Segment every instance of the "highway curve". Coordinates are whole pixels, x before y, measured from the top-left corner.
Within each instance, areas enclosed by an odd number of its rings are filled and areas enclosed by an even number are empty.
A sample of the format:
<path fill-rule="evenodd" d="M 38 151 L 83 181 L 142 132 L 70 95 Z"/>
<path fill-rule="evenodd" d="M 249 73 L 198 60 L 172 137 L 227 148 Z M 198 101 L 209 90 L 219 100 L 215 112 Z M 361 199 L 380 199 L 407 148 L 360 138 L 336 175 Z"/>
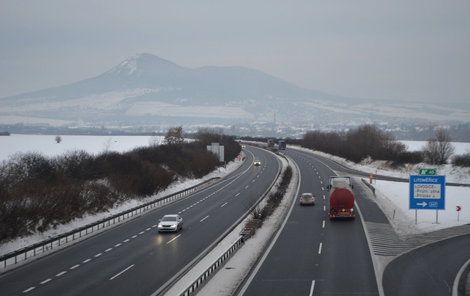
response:
<path fill-rule="evenodd" d="M 273 181 L 279 170 L 279 162 L 275 156 L 258 148 L 248 148 L 247 160 L 235 173 L 207 189 L 194 194 L 183 200 L 163 207 L 62 250 L 34 261 L 0 276 L 0 295 L 151 295 L 185 266 L 200 254 L 240 217 L 248 210 Z M 169 213 L 180 213 L 184 220 L 184 230 L 177 234 L 158 234 L 155 228 L 159 218 Z M 261 160 L 262 165 L 258 167 L 252 165 L 253 160 L 251 153 Z"/>

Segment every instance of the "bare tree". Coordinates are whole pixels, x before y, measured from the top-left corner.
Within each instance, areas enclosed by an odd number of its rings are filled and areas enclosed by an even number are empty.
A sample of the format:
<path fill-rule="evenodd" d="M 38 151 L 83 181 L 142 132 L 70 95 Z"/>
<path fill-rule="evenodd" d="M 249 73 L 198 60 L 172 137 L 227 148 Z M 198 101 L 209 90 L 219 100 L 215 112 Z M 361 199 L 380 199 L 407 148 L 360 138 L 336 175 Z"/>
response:
<path fill-rule="evenodd" d="M 165 136 L 165 143 L 169 144 L 170 145 L 178 145 L 184 143 L 183 132 L 182 126 L 178 126 L 180 127 L 170 127 Z"/>
<path fill-rule="evenodd" d="M 455 149 L 451 143 L 451 139 L 449 134 L 447 130 L 442 128 L 440 128 L 435 131 L 435 134 L 433 138 L 429 139 L 426 145 L 423 150 L 426 162 L 437 165 L 441 164 L 445 164 L 453 153 Z"/>

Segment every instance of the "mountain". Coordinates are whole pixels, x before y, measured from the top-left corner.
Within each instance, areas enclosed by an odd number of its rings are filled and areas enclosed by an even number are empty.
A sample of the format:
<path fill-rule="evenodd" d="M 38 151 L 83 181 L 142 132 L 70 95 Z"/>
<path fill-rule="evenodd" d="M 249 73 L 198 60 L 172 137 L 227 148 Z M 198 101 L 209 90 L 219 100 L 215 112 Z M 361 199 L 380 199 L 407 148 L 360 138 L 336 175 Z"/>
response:
<path fill-rule="evenodd" d="M 29 124 L 74 125 L 129 125 L 133 126 L 175 124 L 210 123 L 220 123 L 225 124 L 259 122 L 272 122 L 275 115 L 278 122 L 300 125 L 343 124 L 358 124 L 373 121 L 426 120 L 444 121 L 449 120 L 458 121 L 470 118 L 470 112 L 460 109 L 445 108 L 428 104 L 388 103 L 335 96 L 318 91 L 301 88 L 283 80 L 257 70 L 243 67 L 229 67 L 207 66 L 193 69 L 181 66 L 151 54 L 143 53 L 126 59 L 111 69 L 98 76 L 66 85 L 13 96 L 0 99 L 0 124 L 19 122 Z"/>

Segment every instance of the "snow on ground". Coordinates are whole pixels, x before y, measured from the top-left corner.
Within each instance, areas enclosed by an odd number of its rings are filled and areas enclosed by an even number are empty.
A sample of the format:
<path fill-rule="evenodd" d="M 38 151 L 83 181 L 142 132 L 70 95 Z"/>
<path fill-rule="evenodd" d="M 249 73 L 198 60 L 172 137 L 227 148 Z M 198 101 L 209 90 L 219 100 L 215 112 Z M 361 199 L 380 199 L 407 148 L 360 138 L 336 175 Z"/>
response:
<path fill-rule="evenodd" d="M 413 234 L 433 231 L 436 230 L 470 223 L 470 187 L 446 186 L 446 210 L 438 211 L 439 223 L 435 224 L 436 218 L 436 211 L 432 210 L 418 210 L 418 224 L 415 225 L 415 210 L 409 210 L 409 183 L 405 182 L 395 182 L 378 180 L 374 180 L 373 186 L 376 188 L 377 196 L 377 201 L 399 234 Z M 429 167 L 429 165 L 423 164 L 412 166 L 406 166 L 400 169 L 394 169 L 389 166 L 383 161 L 364 161 L 360 164 L 356 164 L 343 158 L 320 152 L 298 147 L 290 146 L 288 147 L 305 151 L 326 157 L 348 167 L 358 170 L 382 175 L 409 178 L 410 174 L 417 174 L 417 167 Z M 456 182 L 470 184 L 470 168 L 464 168 L 454 167 L 449 164 L 438 167 L 438 174 L 442 175 L 446 175 L 446 182 Z M 462 206 L 459 222 L 457 220 L 456 206 Z"/>
<path fill-rule="evenodd" d="M 436 224 L 436 210 L 418 210 L 418 222 L 415 226 L 415 210 L 409 210 L 409 184 L 402 182 L 395 182 L 378 180 L 374 180 L 373 185 L 376 188 L 377 200 L 382 209 L 396 229 L 399 234 L 413 234 L 432 231 L 470 223 L 470 187 L 446 186 L 445 209 L 438 211 L 438 224 Z M 456 207 L 461 206 L 459 221 L 457 221 L 457 214 Z"/>
<path fill-rule="evenodd" d="M 90 215 L 85 215 L 84 217 L 75 219 L 67 224 L 61 225 L 54 229 L 51 229 L 45 232 L 22 237 L 0 245 L 0 256 L 19 249 L 55 236 L 113 215 L 119 213 L 155 199 L 163 197 L 185 189 L 191 187 L 211 178 L 218 177 L 222 177 L 226 176 L 238 168 L 244 162 L 237 159 L 227 164 L 225 168 L 221 167 L 217 169 L 205 176 L 199 179 L 181 179 L 171 184 L 166 190 L 162 191 L 155 195 L 144 199 L 134 200 L 130 200 L 118 205 L 106 212 Z"/>
<path fill-rule="evenodd" d="M 199 291 L 197 295 L 205 295 L 218 296 L 232 295 L 249 272 L 251 268 L 257 261 L 258 257 L 262 255 L 265 246 L 269 241 L 273 234 L 280 226 L 291 207 L 293 198 L 295 198 L 295 186 L 292 184 L 296 184 L 298 179 L 298 171 L 293 167 L 293 178 L 284 198 L 279 206 L 272 215 L 265 220 L 262 227 L 256 231 L 255 235 L 246 242 L 221 269 L 219 269 L 212 279 Z M 285 160 L 282 160 L 284 164 L 285 166 Z"/>
<path fill-rule="evenodd" d="M 6 160 L 13 155 L 20 153 L 36 152 L 49 157 L 57 156 L 65 153 L 71 151 L 83 150 L 91 154 L 98 154 L 106 151 L 125 152 L 138 147 L 148 146 L 151 144 L 159 144 L 163 142 L 164 137 L 160 136 L 99 136 L 77 135 L 65 135 L 61 136 L 62 141 L 59 143 L 55 142 L 56 135 L 31 135 L 13 134 L 9 136 L 0 136 L 0 161 Z"/>
<path fill-rule="evenodd" d="M 454 147 L 455 148 L 454 155 L 459 155 L 467 153 L 470 153 L 470 143 L 462 142 L 451 142 L 451 143 Z M 427 141 L 398 141 L 406 145 L 408 150 L 411 151 L 417 151 L 422 150 L 427 143 Z"/>
<path fill-rule="evenodd" d="M 422 163 L 414 165 L 406 165 L 402 167 L 395 168 L 391 167 L 387 161 L 374 161 L 370 159 L 366 159 L 359 163 L 352 162 L 340 157 L 318 151 L 314 151 L 309 149 L 290 145 L 287 147 L 316 154 L 330 159 L 350 168 L 369 173 L 404 178 L 409 178 L 409 175 L 417 174 L 418 168 L 423 167 L 427 168 L 432 167 L 437 169 L 439 175 L 446 175 L 446 181 L 459 183 L 470 184 L 470 168 L 455 167 L 450 164 L 435 166 Z"/>

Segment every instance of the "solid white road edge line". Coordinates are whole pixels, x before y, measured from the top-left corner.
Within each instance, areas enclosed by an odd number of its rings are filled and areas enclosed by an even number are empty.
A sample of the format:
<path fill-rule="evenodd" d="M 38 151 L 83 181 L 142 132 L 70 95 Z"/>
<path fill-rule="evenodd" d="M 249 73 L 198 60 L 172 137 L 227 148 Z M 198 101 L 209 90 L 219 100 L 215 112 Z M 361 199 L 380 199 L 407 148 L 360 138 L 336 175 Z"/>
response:
<path fill-rule="evenodd" d="M 296 166 L 298 174 L 298 180 L 297 189 L 293 199 L 292 198 L 292 203 L 290 208 L 281 226 L 278 230 L 274 238 L 271 242 L 269 246 L 266 250 L 261 259 L 251 273 L 249 277 L 240 291 L 237 295 L 243 295 L 246 291 L 259 270 L 266 259 L 281 233 L 287 223 L 295 204 L 296 199 L 295 197 L 299 195 L 300 188 L 301 178 L 300 170 L 296 162 L 291 158 L 293 164 Z"/>
<path fill-rule="evenodd" d="M 311 284 L 309 296 L 312 296 L 314 291 L 315 285 L 315 279 L 314 281 L 313 279 Z"/>
<path fill-rule="evenodd" d="M 461 277 L 464 271 L 470 263 L 470 260 L 467 261 L 467 262 L 463 264 L 461 268 L 459 270 L 454 280 L 453 286 L 452 289 L 452 296 L 458 296 L 458 288 L 460 280 Z"/>
<path fill-rule="evenodd" d="M 197 256 L 170 279 L 165 283 L 157 290 L 150 296 L 156 296 L 161 294 L 161 292 L 169 288 L 170 285 L 176 281 L 174 280 L 181 276 L 182 273 L 186 272 L 189 268 L 191 266 L 198 262 L 207 250 L 212 250 L 217 241 L 221 240 L 227 234 L 223 233 L 218 238 L 201 253 Z M 234 182 L 239 178 L 245 173 L 249 171 L 253 166 L 252 162 L 247 169 L 241 173 L 231 180 L 230 184 Z M 227 229 L 233 228 L 241 222 L 236 220 L 233 225 Z M 251 154 L 253 158 L 255 157 L 253 153 L 249 151 L 246 151 Z M 273 186 L 276 180 L 275 179 L 269 187 Z M 278 158 L 276 158 L 278 164 L 282 164 L 281 163 Z M 278 174 L 281 169 L 282 165 L 279 165 Z M 266 191 L 263 195 L 268 193 Z M 222 188 L 217 191 L 223 190 Z M 247 211 L 245 214 L 249 213 Z M 258 148 L 254 148 L 257 149 L 262 149 Z M 273 155 L 275 154 L 271 152 Z"/>
<path fill-rule="evenodd" d="M 119 276 L 128 270 L 135 266 L 135 264 L 133 264 L 129 266 L 120 272 L 109 279 L 110 280 L 112 280 Z"/>
<path fill-rule="evenodd" d="M 169 244 L 175 240 L 182 235 L 180 234 L 178 235 L 166 243 Z"/>

